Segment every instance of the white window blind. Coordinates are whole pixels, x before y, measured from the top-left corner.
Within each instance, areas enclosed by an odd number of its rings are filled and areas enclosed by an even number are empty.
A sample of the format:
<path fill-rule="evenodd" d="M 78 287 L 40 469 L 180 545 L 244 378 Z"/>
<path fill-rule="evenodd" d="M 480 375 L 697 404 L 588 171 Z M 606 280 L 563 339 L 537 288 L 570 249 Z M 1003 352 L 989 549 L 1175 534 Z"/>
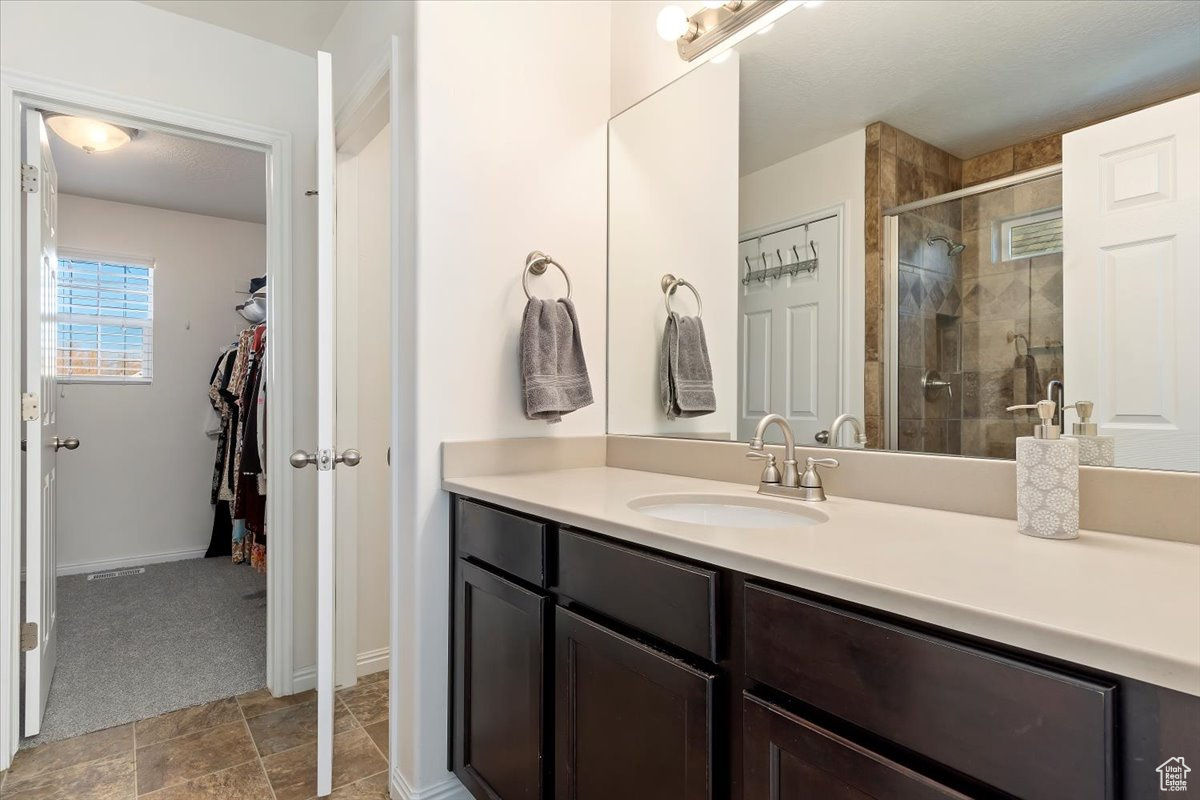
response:
<path fill-rule="evenodd" d="M 123 257 L 105 257 L 60 250 L 57 283 L 57 364 L 58 380 L 68 382 L 151 383 L 153 371 L 153 261 Z"/>
<path fill-rule="evenodd" d="M 1061 208 L 1006 221 L 1002 225 L 1002 232 L 1005 254 L 1004 260 L 1014 260 L 1061 252 L 1063 248 L 1063 225 Z"/>

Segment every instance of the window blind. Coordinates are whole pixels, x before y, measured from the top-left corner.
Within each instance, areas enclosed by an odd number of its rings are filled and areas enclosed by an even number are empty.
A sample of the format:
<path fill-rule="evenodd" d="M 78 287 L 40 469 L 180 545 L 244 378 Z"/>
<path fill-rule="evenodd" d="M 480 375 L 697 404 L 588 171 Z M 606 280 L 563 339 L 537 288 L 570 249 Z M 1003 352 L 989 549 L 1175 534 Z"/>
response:
<path fill-rule="evenodd" d="M 56 363 L 59 381 L 69 382 L 150 383 L 153 375 L 153 262 L 124 258 L 106 258 L 60 252 L 57 280 L 57 330 Z"/>
<path fill-rule="evenodd" d="M 1063 222 L 1060 210 L 1046 214 L 1041 214 L 1034 217 L 1011 221 L 1006 224 L 1008 260 L 1020 259 L 1061 252 L 1063 247 Z"/>

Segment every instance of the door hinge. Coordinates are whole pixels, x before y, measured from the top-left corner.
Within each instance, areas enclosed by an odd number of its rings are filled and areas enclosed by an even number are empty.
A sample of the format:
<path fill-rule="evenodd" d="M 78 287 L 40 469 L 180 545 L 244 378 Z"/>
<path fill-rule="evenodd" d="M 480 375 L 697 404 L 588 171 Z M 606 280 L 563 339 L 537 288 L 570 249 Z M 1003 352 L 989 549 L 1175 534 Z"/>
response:
<path fill-rule="evenodd" d="M 34 650 L 38 647 L 39 639 L 39 632 L 38 623 L 34 622 L 27 622 L 22 625 L 20 636 L 20 648 L 21 652 L 26 652 Z"/>
<path fill-rule="evenodd" d="M 34 393 L 23 393 L 21 397 L 21 417 L 23 421 L 37 421 L 40 416 L 40 407 L 39 396 Z"/>
<path fill-rule="evenodd" d="M 21 164 L 21 190 L 25 193 L 37 193 L 39 184 L 39 169 L 37 165 L 31 164 Z"/>

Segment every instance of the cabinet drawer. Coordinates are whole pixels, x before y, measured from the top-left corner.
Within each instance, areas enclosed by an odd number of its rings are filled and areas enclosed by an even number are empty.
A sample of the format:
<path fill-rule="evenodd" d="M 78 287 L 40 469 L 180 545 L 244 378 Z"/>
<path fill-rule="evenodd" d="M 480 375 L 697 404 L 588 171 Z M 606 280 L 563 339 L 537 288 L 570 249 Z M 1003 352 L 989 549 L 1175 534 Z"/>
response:
<path fill-rule="evenodd" d="M 745 593 L 745 647 L 747 676 L 1024 800 L 1093 800 L 1112 797 L 1113 686 L 1034 666 L 941 638 L 888 624 L 749 583 Z"/>
<path fill-rule="evenodd" d="M 547 525 L 538 521 L 459 498 L 456 507 L 456 539 L 459 555 L 471 556 L 502 571 L 538 586 L 545 586 L 545 545 Z"/>
<path fill-rule="evenodd" d="M 873 797 L 882 800 L 969 800 L 966 796 L 834 734 L 810 722 L 748 694 L 743 695 L 743 746 L 744 800 L 866 800 Z"/>
<path fill-rule="evenodd" d="M 615 620 L 631 626 L 710 660 L 716 661 L 715 622 L 716 572 L 659 556 L 651 555 L 567 530 L 560 530 L 558 541 L 558 589 L 561 594 Z"/>

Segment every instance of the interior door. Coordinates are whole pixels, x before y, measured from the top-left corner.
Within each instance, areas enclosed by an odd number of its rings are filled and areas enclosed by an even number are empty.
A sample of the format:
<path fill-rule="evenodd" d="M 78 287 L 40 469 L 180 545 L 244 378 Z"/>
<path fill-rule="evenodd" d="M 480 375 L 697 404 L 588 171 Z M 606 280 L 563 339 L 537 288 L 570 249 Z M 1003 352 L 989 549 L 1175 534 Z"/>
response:
<path fill-rule="evenodd" d="M 1200 95 L 1191 95 L 1067 134 L 1063 138 L 1064 288 L 1064 373 L 1067 401 L 1094 400 L 1094 419 L 1103 434 L 1115 436 L 1116 466 L 1198 471 L 1200 467 L 1200 299 Z"/>
<path fill-rule="evenodd" d="M 840 224 L 835 216 L 743 240 L 739 245 L 739 400 L 738 439 L 748 441 L 764 413 L 779 413 L 787 418 L 798 443 L 812 444 L 818 432 L 825 430 L 840 411 L 840 340 Z M 740 284 L 747 272 L 747 262 L 753 270 L 785 268 L 780 277 Z M 815 270 L 788 275 L 787 266 L 815 258 L 819 261 Z M 781 441 L 777 427 L 769 430 L 769 441 Z"/>
<path fill-rule="evenodd" d="M 59 446 L 56 424 L 56 361 L 55 357 L 57 288 L 56 273 L 57 180 L 44 121 L 39 111 L 25 110 L 23 173 L 25 236 L 25 336 L 23 413 L 25 448 L 25 612 L 21 643 L 25 658 L 24 736 L 39 734 L 56 660 L 56 557 L 55 542 L 56 453 Z"/>

